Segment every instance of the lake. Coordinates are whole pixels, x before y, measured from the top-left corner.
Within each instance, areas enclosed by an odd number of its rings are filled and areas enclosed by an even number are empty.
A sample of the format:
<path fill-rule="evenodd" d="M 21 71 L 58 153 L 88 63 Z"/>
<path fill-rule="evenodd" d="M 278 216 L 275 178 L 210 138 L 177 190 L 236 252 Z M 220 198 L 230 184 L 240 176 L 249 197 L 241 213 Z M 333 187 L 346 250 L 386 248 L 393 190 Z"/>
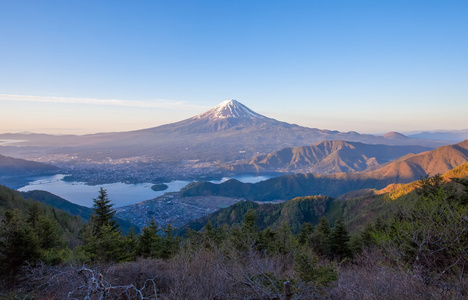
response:
<path fill-rule="evenodd" d="M 177 192 L 182 188 L 193 181 L 176 180 L 164 184 L 168 185 L 168 189 L 161 191 L 154 191 L 151 189 L 152 183 L 131 184 L 127 184 L 119 182 L 109 184 L 95 185 L 88 185 L 82 182 L 73 182 L 63 181 L 65 175 L 61 174 L 50 176 L 46 176 L 34 178 L 29 184 L 18 189 L 18 191 L 44 190 L 54 194 L 76 204 L 88 207 L 92 207 L 93 203 L 93 198 L 96 198 L 101 187 L 107 190 L 108 196 L 115 205 L 117 207 L 133 204 L 160 196 L 167 192 Z M 219 180 L 212 180 L 213 183 L 221 183 L 231 179 L 236 179 L 242 182 L 254 183 L 269 179 L 271 176 L 240 175 L 232 177 L 224 177 Z"/>

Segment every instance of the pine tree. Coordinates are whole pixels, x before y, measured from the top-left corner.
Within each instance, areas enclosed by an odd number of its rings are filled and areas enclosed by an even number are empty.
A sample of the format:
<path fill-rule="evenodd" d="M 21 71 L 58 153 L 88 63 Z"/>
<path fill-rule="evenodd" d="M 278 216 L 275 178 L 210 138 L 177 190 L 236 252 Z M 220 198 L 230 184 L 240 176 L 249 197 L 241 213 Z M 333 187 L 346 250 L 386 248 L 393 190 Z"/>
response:
<path fill-rule="evenodd" d="M 340 260 L 351 257 L 352 255 L 349 245 L 350 238 L 347 230 L 341 217 L 339 217 L 335 223 L 335 226 L 331 234 L 330 243 L 330 250 L 332 257 Z"/>
<path fill-rule="evenodd" d="M 19 210 L 15 210 L 11 211 L 7 211 L 0 227 L 0 269 L 2 270 L 1 275 L 12 279 L 16 274 L 22 265 L 26 262 L 33 263 L 39 259 L 40 259 L 40 251 L 38 239 L 32 228 L 22 218 Z"/>
<path fill-rule="evenodd" d="M 161 249 L 159 255 L 159 257 L 164 259 L 168 259 L 172 257 L 176 254 L 179 249 L 179 239 L 173 236 L 172 233 L 174 229 L 171 224 L 169 224 L 164 228 L 163 229 L 163 233 L 164 231 L 165 235 L 162 239 L 161 244 Z"/>
<path fill-rule="evenodd" d="M 277 251 L 282 254 L 292 253 L 295 248 L 295 240 L 292 234 L 289 224 L 285 222 L 283 222 L 277 231 Z"/>
<path fill-rule="evenodd" d="M 467 206 L 468 204 L 468 179 L 464 178 L 465 179 L 456 178 L 452 178 L 450 179 L 462 186 L 463 190 L 459 193 L 458 192 L 457 198 L 458 202 L 463 206 Z"/>
<path fill-rule="evenodd" d="M 307 222 L 303 223 L 298 234 L 297 239 L 299 244 L 302 245 L 308 245 L 310 244 L 313 233 L 313 226 L 311 223 Z"/>
<path fill-rule="evenodd" d="M 302 281 L 306 283 L 314 285 L 317 288 L 328 286 L 332 282 L 337 280 L 337 271 L 332 264 L 319 266 L 318 263 L 318 257 L 309 252 L 298 251 L 295 255 L 294 269 L 297 274 Z"/>
<path fill-rule="evenodd" d="M 138 249 L 138 241 L 133 227 L 131 227 L 129 233 L 124 237 L 123 246 L 124 251 L 122 259 L 124 261 L 131 261 L 136 259 L 136 257 Z"/>
<path fill-rule="evenodd" d="M 272 230 L 269 226 L 267 228 L 259 233 L 259 235 L 257 245 L 257 249 L 262 253 L 266 252 L 270 254 L 277 252 L 277 232 Z"/>
<path fill-rule="evenodd" d="M 330 252 L 330 227 L 328 221 L 325 217 L 322 217 L 319 222 L 319 223 L 315 228 L 313 235 L 312 240 L 313 241 L 312 246 L 315 252 L 320 255 L 325 256 L 329 256 Z"/>
<path fill-rule="evenodd" d="M 138 254 L 146 258 L 152 257 L 154 258 L 159 257 L 160 250 L 161 244 L 161 239 L 158 233 L 159 231 L 158 226 L 152 218 L 150 225 L 143 228 L 141 235 L 139 237 L 139 247 Z"/>
<path fill-rule="evenodd" d="M 34 201 L 29 209 L 28 214 L 26 221 L 35 232 L 38 238 L 41 249 L 46 250 L 58 246 L 61 242 L 59 231 L 60 231 L 58 223 L 48 215 L 41 211 L 41 207 L 39 202 Z"/>
<path fill-rule="evenodd" d="M 251 209 L 249 209 L 245 214 L 242 226 L 242 230 L 247 233 L 253 233 L 257 231 L 257 229 L 255 225 L 255 220 L 256 222 L 257 216 L 255 210 Z"/>
<path fill-rule="evenodd" d="M 376 222 L 375 220 L 374 230 L 378 232 L 384 231 L 386 229 L 386 225 L 382 218 L 381 217 L 377 217 Z"/>
<path fill-rule="evenodd" d="M 231 231 L 231 241 L 233 242 L 233 246 L 239 251 L 246 251 L 251 249 L 257 246 L 259 236 L 258 232 L 258 228 L 254 225 L 257 217 L 255 212 L 253 209 L 249 209 L 244 215 L 244 219 L 241 228 L 233 228 Z"/>
<path fill-rule="evenodd" d="M 59 247 L 63 242 L 60 236 L 60 229 L 58 223 L 48 215 L 44 215 L 39 217 L 37 224 L 36 230 L 39 241 L 41 248 L 45 250 L 57 247 Z"/>
<path fill-rule="evenodd" d="M 97 240 L 97 256 L 100 261 L 111 262 L 117 262 L 121 260 L 124 255 L 123 250 L 123 239 L 120 232 L 115 230 L 114 228 L 109 225 L 106 225 L 101 228 L 101 236 Z"/>
<path fill-rule="evenodd" d="M 40 207 L 39 202 L 35 201 L 33 201 L 31 207 L 29 208 L 27 220 L 26 221 L 30 224 L 32 228 L 36 228 L 38 226 L 39 218 L 41 214 L 41 210 Z"/>
<path fill-rule="evenodd" d="M 213 226 L 211 222 L 212 221 L 208 221 L 206 225 L 205 224 L 205 229 L 203 234 L 204 238 L 204 244 L 205 248 L 209 248 L 213 245 L 211 244 L 216 244 L 216 231 Z"/>
<path fill-rule="evenodd" d="M 357 233 L 356 233 L 350 237 L 349 246 L 352 252 L 355 253 L 360 253 L 364 250 L 362 249 L 368 248 L 376 244 L 373 235 L 375 231 L 375 229 L 373 225 L 369 223 L 365 227 L 361 232 Z"/>
<path fill-rule="evenodd" d="M 102 227 L 107 225 L 110 226 L 113 231 L 118 231 L 119 227 L 118 223 L 113 219 L 116 211 L 112 209 L 113 205 L 107 194 L 107 191 L 101 187 L 99 193 L 98 197 L 93 199 L 94 201 L 93 208 L 92 221 L 94 224 L 97 231 L 96 234 L 100 236 L 100 231 Z"/>
<path fill-rule="evenodd" d="M 441 174 L 437 174 L 430 178 L 427 174 L 424 178 L 421 178 L 418 182 L 418 186 L 416 190 L 416 192 L 418 195 L 426 197 L 432 195 L 436 195 L 441 187 L 444 179 L 443 178 Z"/>
<path fill-rule="evenodd" d="M 82 238 L 84 241 L 83 249 L 87 256 L 92 261 L 118 261 L 123 256 L 123 241 L 118 223 L 113 219 L 115 212 L 112 208 L 113 205 L 108 197 L 106 190 L 101 187 L 98 197 L 94 199 L 93 209 L 93 213 L 90 220 L 82 232 Z"/>

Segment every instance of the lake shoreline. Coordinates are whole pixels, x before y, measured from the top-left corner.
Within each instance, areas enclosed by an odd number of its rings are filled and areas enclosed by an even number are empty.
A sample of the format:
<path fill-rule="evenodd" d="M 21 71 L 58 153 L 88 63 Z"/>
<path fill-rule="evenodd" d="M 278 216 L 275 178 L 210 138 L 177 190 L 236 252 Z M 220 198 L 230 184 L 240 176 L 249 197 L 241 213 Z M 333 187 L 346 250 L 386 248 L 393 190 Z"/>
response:
<path fill-rule="evenodd" d="M 155 191 L 150 188 L 155 184 L 149 182 L 133 184 L 133 183 L 116 182 L 103 184 L 90 185 L 85 182 L 71 181 L 64 180 L 68 174 L 56 174 L 48 176 L 29 177 L 30 181 L 25 185 L 17 188 L 18 191 L 25 192 L 35 190 L 43 190 L 49 192 L 73 203 L 87 207 L 92 207 L 94 198 L 98 196 L 98 192 L 101 187 L 107 190 L 109 197 L 114 204 L 116 208 L 130 205 L 155 198 L 169 192 L 178 192 L 188 184 L 196 181 L 177 180 L 163 183 L 169 187 L 161 191 Z M 250 174 L 240 174 L 232 177 L 218 177 L 217 180 L 210 180 L 214 183 L 221 183 L 230 179 L 236 179 L 242 182 L 248 182 L 253 183 L 266 180 L 275 176 L 261 176 Z"/>

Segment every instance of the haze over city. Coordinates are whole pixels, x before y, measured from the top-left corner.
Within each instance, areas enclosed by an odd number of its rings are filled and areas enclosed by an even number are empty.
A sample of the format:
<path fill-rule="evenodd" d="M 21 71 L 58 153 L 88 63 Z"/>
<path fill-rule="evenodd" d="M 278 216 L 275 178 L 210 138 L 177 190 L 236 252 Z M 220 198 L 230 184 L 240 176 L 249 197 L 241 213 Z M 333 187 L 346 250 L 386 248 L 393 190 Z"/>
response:
<path fill-rule="evenodd" d="M 0 132 L 36 132 L 58 134 L 78 134 L 141 129 L 178 121 L 200 113 L 227 99 L 237 99 L 259 113 L 283 121 L 315 128 L 368 133 L 446 129 L 466 129 L 468 67 L 467 1 L 242 1 L 229 2 L 205 1 L 161 1 L 137 3 L 108 1 L 81 1 L 72 3 L 57 1 L 5 1 L 0 6 L 0 33 L 2 37 L 0 72 Z"/>

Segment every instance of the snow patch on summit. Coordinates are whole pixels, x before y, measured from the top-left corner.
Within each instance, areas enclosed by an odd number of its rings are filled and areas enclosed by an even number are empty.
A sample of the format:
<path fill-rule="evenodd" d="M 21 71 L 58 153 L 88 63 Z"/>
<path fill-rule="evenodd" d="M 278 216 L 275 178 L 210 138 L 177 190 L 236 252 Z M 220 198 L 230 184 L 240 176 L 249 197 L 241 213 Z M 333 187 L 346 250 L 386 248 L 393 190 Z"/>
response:
<path fill-rule="evenodd" d="M 236 100 L 232 99 L 224 101 L 218 105 L 207 111 L 194 117 L 198 119 L 207 118 L 207 119 L 216 120 L 230 118 L 267 118 L 253 111 L 241 103 Z"/>

